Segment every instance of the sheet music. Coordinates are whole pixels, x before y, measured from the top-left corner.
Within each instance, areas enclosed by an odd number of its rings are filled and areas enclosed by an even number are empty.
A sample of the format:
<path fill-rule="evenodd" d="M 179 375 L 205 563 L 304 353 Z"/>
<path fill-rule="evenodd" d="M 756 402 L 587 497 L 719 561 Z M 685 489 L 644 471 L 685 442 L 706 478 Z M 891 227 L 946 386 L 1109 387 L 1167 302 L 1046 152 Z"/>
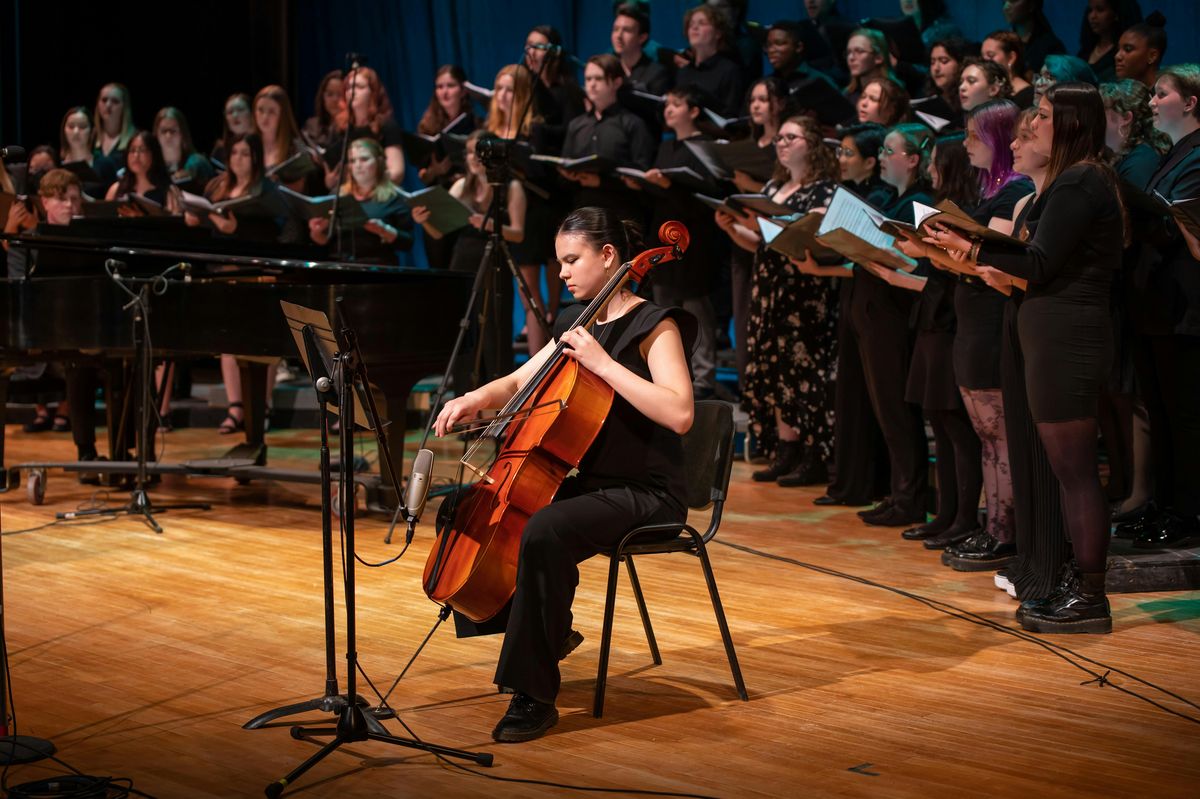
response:
<path fill-rule="evenodd" d="M 872 221 L 871 216 L 874 211 L 870 206 L 844 187 L 838 187 L 818 231 L 818 237 L 833 230 L 844 229 L 861 239 L 881 249 L 893 250 L 894 238 L 878 229 Z"/>

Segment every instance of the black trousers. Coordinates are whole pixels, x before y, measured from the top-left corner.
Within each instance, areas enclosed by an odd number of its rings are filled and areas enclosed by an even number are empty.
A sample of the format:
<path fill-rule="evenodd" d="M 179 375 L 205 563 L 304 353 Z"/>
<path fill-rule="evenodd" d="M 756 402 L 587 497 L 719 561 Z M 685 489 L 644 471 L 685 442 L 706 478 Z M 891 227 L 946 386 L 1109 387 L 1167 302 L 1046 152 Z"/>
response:
<path fill-rule="evenodd" d="M 851 318 L 859 342 L 868 395 L 887 447 L 891 469 L 890 494 L 895 505 L 906 510 L 924 509 L 928 484 L 928 446 L 919 407 L 905 401 L 907 375 L 912 353 L 908 323 L 911 300 L 906 305 L 893 303 L 890 293 L 904 291 L 887 285 L 870 275 L 858 276 L 853 279 L 864 283 L 855 287 Z"/>
<path fill-rule="evenodd" d="M 837 378 L 835 383 L 834 458 L 834 477 L 827 490 L 828 495 L 852 505 L 865 505 L 888 490 L 887 461 L 882 457 L 883 439 L 869 396 L 860 347 L 861 343 L 851 320 L 852 279 L 841 280 L 837 340 Z"/>
<path fill-rule="evenodd" d="M 1137 336 L 1134 347 L 1134 356 L 1141 392 L 1149 415 L 1155 500 L 1162 507 L 1169 507 L 1187 516 L 1200 516 L 1200 337 L 1177 335 Z"/>
<path fill-rule="evenodd" d="M 507 628 L 496 671 L 495 683 L 552 704 L 559 692 L 561 678 L 558 664 L 561 647 L 572 629 L 572 604 L 579 578 L 578 563 L 616 546 L 628 531 L 641 525 L 684 521 L 686 514 L 650 491 L 631 487 L 600 488 L 574 477 L 563 484 L 554 502 L 532 515 L 524 531 L 519 552 L 516 588 L 511 604 Z"/>

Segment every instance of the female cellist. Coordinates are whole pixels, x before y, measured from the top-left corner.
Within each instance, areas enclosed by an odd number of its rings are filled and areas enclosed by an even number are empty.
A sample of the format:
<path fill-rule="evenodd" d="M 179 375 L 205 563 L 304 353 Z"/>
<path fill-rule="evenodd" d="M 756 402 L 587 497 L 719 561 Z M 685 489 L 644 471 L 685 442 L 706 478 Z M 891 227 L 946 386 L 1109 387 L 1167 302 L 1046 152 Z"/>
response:
<path fill-rule="evenodd" d="M 601 430 L 579 465 L 579 475 L 563 481 L 552 503 L 533 514 L 524 528 L 507 628 L 495 678 L 497 684 L 516 691 L 507 712 L 493 732 L 495 741 L 518 742 L 541 737 L 559 718 L 554 703 L 560 686 L 559 659 L 581 640 L 572 631 L 571 607 L 578 578 L 578 563 L 614 545 L 631 529 L 643 524 L 681 522 L 687 516 L 680 436 L 691 427 L 694 410 L 686 347 L 694 338 L 696 322 L 683 310 L 658 306 L 623 288 L 600 313 L 592 330 L 571 326 L 582 306 L 569 306 L 560 313 L 554 333 L 566 346 L 565 354 L 611 386 L 616 395 Z M 637 246 L 636 228 L 603 208 L 585 207 L 572 212 L 559 227 L 555 245 L 561 276 L 574 297 L 583 300 L 595 297 Z M 449 402 L 436 419 L 435 432 L 441 436 L 486 408 L 503 406 L 555 353 L 553 340 L 516 371 Z"/>

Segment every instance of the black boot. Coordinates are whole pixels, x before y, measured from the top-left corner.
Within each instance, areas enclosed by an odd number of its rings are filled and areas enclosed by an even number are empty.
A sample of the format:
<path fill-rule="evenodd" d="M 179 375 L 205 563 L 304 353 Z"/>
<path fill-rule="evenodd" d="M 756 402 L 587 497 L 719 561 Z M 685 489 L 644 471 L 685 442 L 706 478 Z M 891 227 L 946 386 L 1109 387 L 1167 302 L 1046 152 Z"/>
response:
<path fill-rule="evenodd" d="M 801 444 L 797 441 L 785 441 L 781 440 L 778 444 L 774 459 L 768 468 L 754 472 L 751 478 L 757 482 L 772 482 L 794 470 L 800 462 L 801 454 Z"/>
<path fill-rule="evenodd" d="M 957 571 L 981 571 L 996 570 L 1013 562 L 1016 557 L 1016 547 L 1014 543 L 1002 543 L 986 531 L 981 531 L 958 544 L 947 546 L 941 556 L 941 562 Z"/>
<path fill-rule="evenodd" d="M 514 694 L 507 712 L 493 731 L 492 736 L 498 742 L 522 742 L 539 738 L 558 722 L 558 713 L 554 705 L 541 702 L 525 694 L 519 692 Z"/>
<path fill-rule="evenodd" d="M 1023 628 L 1031 632 L 1050 633 L 1112 633 L 1112 617 L 1105 591 L 1105 572 L 1080 574 L 1078 580 L 1070 580 L 1062 591 L 1043 603 L 1023 603 L 1020 621 Z"/>
<path fill-rule="evenodd" d="M 822 484 L 828 482 L 828 470 L 820 455 L 819 451 L 814 447 L 808 447 L 796 468 L 777 478 L 777 483 L 784 487 L 795 487 Z"/>

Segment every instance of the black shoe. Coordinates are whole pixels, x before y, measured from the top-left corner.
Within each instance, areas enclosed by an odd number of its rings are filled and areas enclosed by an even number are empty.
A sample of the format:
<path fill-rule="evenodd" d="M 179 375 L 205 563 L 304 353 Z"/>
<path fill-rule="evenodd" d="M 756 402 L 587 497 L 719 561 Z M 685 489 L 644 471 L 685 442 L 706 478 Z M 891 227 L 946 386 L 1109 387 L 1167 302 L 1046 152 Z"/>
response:
<path fill-rule="evenodd" d="M 1156 503 L 1152 499 L 1130 510 L 1120 513 L 1114 513 L 1112 516 L 1112 522 L 1119 526 L 1128 524 L 1138 522 L 1155 514 L 1157 510 Z"/>
<path fill-rule="evenodd" d="M 925 520 L 926 514 L 920 510 L 906 509 L 898 505 L 893 505 L 882 513 L 865 516 L 861 519 L 864 523 L 872 526 L 903 527 Z"/>
<path fill-rule="evenodd" d="M 754 472 L 751 478 L 757 482 L 772 482 L 795 469 L 801 459 L 801 447 L 798 441 L 779 441 L 774 459 L 768 468 Z"/>
<path fill-rule="evenodd" d="M 1113 533 L 1115 538 L 1130 539 L 1136 539 L 1144 533 L 1161 525 L 1167 512 L 1166 510 L 1154 508 L 1132 520 L 1116 523 Z"/>
<path fill-rule="evenodd" d="M 1190 518 L 1169 510 L 1164 510 L 1159 516 L 1156 523 L 1144 526 L 1132 543 L 1134 548 L 1149 549 L 1172 547 L 1186 542 L 1200 534 L 1200 525 L 1195 518 Z"/>
<path fill-rule="evenodd" d="M 872 508 L 857 512 L 858 517 L 865 519 L 870 516 L 879 515 L 884 513 L 891 509 L 894 503 L 891 497 L 886 497 Z M 923 519 L 918 521 L 924 521 Z"/>
<path fill-rule="evenodd" d="M 85 485 L 97 486 L 101 485 L 101 474 L 97 472 L 78 472 L 78 480 L 80 484 Z M 95 452 L 80 454 L 77 459 L 82 462 L 99 461 L 107 461 L 108 459 L 102 456 L 98 456 Z"/>
<path fill-rule="evenodd" d="M 952 526 L 941 534 L 925 539 L 922 543 L 925 548 L 931 550 L 938 550 L 958 544 L 964 541 L 980 532 L 979 528 L 964 529 Z"/>
<path fill-rule="evenodd" d="M 1002 543 L 984 530 L 958 544 L 947 547 L 941 557 L 941 562 L 957 571 L 971 572 L 995 570 L 1013 562 L 1016 557 L 1016 547 L 1014 543 Z"/>
<path fill-rule="evenodd" d="M 924 540 L 939 535 L 949 528 L 949 524 L 939 522 L 936 518 L 934 521 L 904 530 L 901 534 L 901 537 L 906 540 Z"/>
<path fill-rule="evenodd" d="M 519 692 L 514 694 L 507 711 L 492 733 L 493 739 L 498 742 L 521 742 L 533 740 L 542 736 L 558 722 L 558 713 L 554 705 L 541 702 L 525 694 Z"/>
<path fill-rule="evenodd" d="M 49 431 L 53 428 L 53 422 L 49 414 L 42 415 L 38 414 L 32 422 L 23 425 L 23 432 L 28 433 L 37 433 Z"/>
<path fill-rule="evenodd" d="M 1024 630 L 1042 633 L 1112 633 L 1111 611 L 1105 592 L 1105 573 L 1083 574 L 1063 591 L 1042 603 L 1022 603 L 1023 614 L 1018 617 Z"/>
<path fill-rule="evenodd" d="M 572 630 L 564 641 L 560 650 L 559 657 L 560 661 L 564 659 L 583 643 L 584 637 L 579 631 Z"/>
<path fill-rule="evenodd" d="M 815 448 L 809 448 L 795 469 L 777 478 L 776 483 L 782 487 L 795 487 L 816 485 L 828 482 L 828 470 Z"/>

